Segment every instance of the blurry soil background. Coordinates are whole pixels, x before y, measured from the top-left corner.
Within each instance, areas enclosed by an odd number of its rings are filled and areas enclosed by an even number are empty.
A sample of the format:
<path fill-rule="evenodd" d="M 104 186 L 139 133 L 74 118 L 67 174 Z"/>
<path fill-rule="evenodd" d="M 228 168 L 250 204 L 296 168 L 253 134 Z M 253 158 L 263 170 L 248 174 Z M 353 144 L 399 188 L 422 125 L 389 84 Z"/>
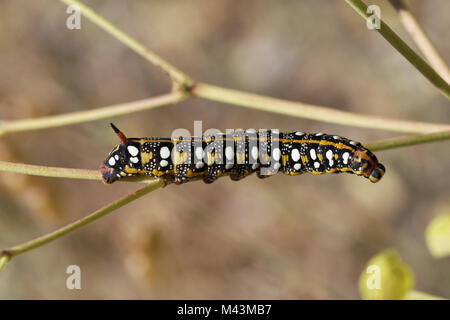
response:
<path fill-rule="evenodd" d="M 396 248 L 402 257 L 414 269 L 418 290 L 450 297 L 450 260 L 433 260 L 425 245 L 424 230 L 436 211 L 449 204 L 450 181 L 448 171 L 450 156 L 448 141 L 376 153 L 388 172 L 378 185 L 352 175 L 303 175 L 295 177 L 280 175 L 263 180 L 252 176 L 236 183 L 225 177 L 210 185 L 197 182 L 158 190 L 66 237 L 13 259 L 0 276 L 0 299 L 65 298 L 183 299 L 222 298 L 344 299 L 359 298 L 358 278 L 369 258 L 385 248 Z M 365 23 L 344 1 L 227 1 L 223 0 L 167 1 L 104 1 L 83 1 L 154 51 L 197 80 L 239 90 L 361 113 L 392 118 L 445 123 L 450 119 L 449 102 L 377 33 L 366 28 Z M 0 1 L 0 119 L 21 119 L 84 110 L 156 96 L 170 91 L 170 81 L 166 75 L 84 18 L 80 30 L 67 30 L 66 6 L 57 1 L 43 0 Z M 0 138 L 0 160 L 52 166 L 96 169 L 118 141 L 108 124 L 111 120 L 130 137 L 169 136 L 174 128 L 186 128 L 193 133 L 193 120 L 203 120 L 203 128 L 278 128 L 283 131 L 326 132 L 366 142 L 400 135 L 390 132 L 335 125 L 251 110 L 199 99 L 191 99 L 178 104 L 116 118 L 59 128 L 10 134 Z M 101 182 L 38 177 L 0 173 L 0 248 L 24 242 L 82 217 L 141 186 L 129 182 L 105 186 Z M 417 1 L 407 2 L 446 61 L 450 61 L 449 20 L 450 2 L 445 0 Z M 414 48 L 391 6 L 385 1 L 371 1 L 381 7 L 382 18 Z M 66 267 L 73 264 L 81 266 L 82 290 L 66 290 Z"/>

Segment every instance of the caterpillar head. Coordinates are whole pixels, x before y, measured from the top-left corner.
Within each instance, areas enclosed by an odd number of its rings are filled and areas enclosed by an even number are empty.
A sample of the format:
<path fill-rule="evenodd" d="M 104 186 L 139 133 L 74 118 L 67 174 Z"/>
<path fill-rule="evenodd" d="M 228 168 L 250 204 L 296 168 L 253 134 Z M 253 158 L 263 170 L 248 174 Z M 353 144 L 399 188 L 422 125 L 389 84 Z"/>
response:
<path fill-rule="evenodd" d="M 354 153 L 351 166 L 353 170 L 356 174 L 361 175 L 367 178 L 374 183 L 378 182 L 383 176 L 385 172 L 385 166 L 379 163 L 375 155 L 370 151 L 364 148 L 358 148 Z"/>
<path fill-rule="evenodd" d="M 102 164 L 100 171 L 102 176 L 102 179 L 105 184 L 110 184 L 125 176 L 132 175 L 132 173 L 136 172 L 140 161 L 140 154 L 139 143 L 135 142 L 131 139 L 127 139 L 125 135 L 111 123 L 111 126 L 122 142 L 114 147 L 114 148 Z"/>

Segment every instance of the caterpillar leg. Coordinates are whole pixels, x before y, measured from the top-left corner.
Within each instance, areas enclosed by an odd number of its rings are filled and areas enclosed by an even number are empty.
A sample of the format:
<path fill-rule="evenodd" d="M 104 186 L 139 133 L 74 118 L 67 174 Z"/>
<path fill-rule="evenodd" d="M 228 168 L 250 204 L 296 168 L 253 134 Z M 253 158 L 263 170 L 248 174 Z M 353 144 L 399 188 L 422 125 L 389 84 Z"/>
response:
<path fill-rule="evenodd" d="M 162 176 L 161 179 L 163 180 L 163 184 L 162 188 L 164 188 L 169 184 L 169 180 L 167 176 Z"/>
<path fill-rule="evenodd" d="M 175 174 L 174 177 L 174 182 L 177 186 L 178 185 L 189 182 L 190 180 L 187 176 L 179 174 Z"/>
<path fill-rule="evenodd" d="M 245 178 L 245 173 L 243 169 L 241 168 L 236 168 L 238 169 L 234 169 L 230 174 L 230 179 L 234 181 L 238 181 L 244 178 Z"/>
<path fill-rule="evenodd" d="M 244 165 L 237 168 L 236 168 L 231 171 L 230 176 L 231 180 L 235 181 L 239 181 L 255 172 L 256 172 L 256 166 L 253 170 L 251 165 Z"/>
<path fill-rule="evenodd" d="M 207 184 L 213 183 L 214 181 L 218 179 L 218 176 L 206 175 L 204 175 L 203 178 L 203 182 Z"/>
<path fill-rule="evenodd" d="M 212 183 L 220 177 L 224 175 L 224 168 L 222 164 L 218 164 L 214 163 L 208 166 L 207 170 L 203 176 L 203 179 L 204 183 L 208 184 Z"/>

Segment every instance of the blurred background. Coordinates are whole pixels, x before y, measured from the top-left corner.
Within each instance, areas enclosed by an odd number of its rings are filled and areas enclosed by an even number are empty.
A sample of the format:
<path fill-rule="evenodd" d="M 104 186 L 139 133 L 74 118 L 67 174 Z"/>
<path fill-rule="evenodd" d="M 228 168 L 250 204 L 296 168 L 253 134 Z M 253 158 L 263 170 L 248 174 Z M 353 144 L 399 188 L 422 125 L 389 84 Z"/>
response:
<path fill-rule="evenodd" d="M 447 167 L 450 161 L 448 141 L 376 153 L 388 170 L 381 183 L 375 184 L 351 175 L 304 175 L 296 177 L 278 175 L 262 181 L 253 176 L 236 183 L 225 177 L 210 185 L 199 182 L 157 190 L 76 232 L 40 248 L 14 258 L 0 275 L 0 299 L 22 298 L 155 299 L 249 298 L 260 299 L 359 299 L 358 278 L 369 258 L 385 248 L 395 248 L 415 272 L 417 289 L 450 298 L 450 260 L 433 260 L 426 247 L 423 235 L 428 222 L 449 203 L 450 183 Z M 343 1 L 227 1 L 223 0 L 169 1 L 97 1 L 83 1 L 158 54 L 197 80 L 225 87 L 286 99 L 389 118 L 448 123 L 450 112 L 448 101 L 377 33 L 367 29 L 364 21 Z M 41 0 L 0 2 L 0 120 L 37 117 L 89 109 L 151 97 L 170 91 L 170 82 L 166 75 L 85 19 L 81 18 L 81 30 L 67 30 L 66 6 L 57 1 Z M 203 120 L 203 128 L 278 128 L 283 131 L 326 132 L 365 142 L 401 135 L 396 133 L 334 125 L 251 110 L 199 99 L 191 99 L 178 104 L 116 118 L 59 128 L 10 134 L 0 138 L 0 160 L 50 166 L 96 169 L 118 140 L 108 125 L 111 120 L 129 136 L 169 136 L 174 128 L 193 130 L 193 120 Z M 82 217 L 142 186 L 131 183 L 121 183 L 105 186 L 101 182 L 50 178 L 0 173 L 0 247 L 4 248 L 29 240 Z M 445 60 L 450 62 L 449 20 L 450 2 L 445 0 L 419 1 L 407 2 Z M 387 1 L 370 1 L 381 7 L 382 18 L 416 50 Z M 66 290 L 66 267 L 72 264 L 81 266 L 82 290 Z"/>

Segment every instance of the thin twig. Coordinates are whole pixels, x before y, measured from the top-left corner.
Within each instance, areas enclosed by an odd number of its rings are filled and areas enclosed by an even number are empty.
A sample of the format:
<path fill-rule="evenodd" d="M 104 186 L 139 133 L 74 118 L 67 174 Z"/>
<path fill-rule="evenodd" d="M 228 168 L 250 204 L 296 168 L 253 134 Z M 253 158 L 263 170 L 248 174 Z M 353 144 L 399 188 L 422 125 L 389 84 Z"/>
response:
<path fill-rule="evenodd" d="M 249 108 L 319 121 L 344 125 L 401 132 L 414 133 L 426 133 L 450 130 L 450 125 L 442 124 L 435 124 L 420 122 L 396 120 L 342 111 L 324 107 L 278 99 L 214 86 L 198 82 L 190 92 L 195 96 Z"/>
<path fill-rule="evenodd" d="M 0 271 L 8 261 L 13 257 L 48 243 L 72 232 L 100 218 L 125 205 L 163 186 L 164 184 L 163 180 L 158 179 L 146 186 L 104 207 L 81 219 L 52 232 L 22 244 L 5 249 L 0 253 Z"/>
<path fill-rule="evenodd" d="M 278 99 L 214 86 L 202 83 L 198 83 L 190 92 L 183 93 L 178 91 L 147 99 L 90 110 L 43 117 L 31 119 L 7 120 L 0 121 L 0 136 L 12 132 L 36 130 L 88 122 L 141 111 L 179 102 L 190 97 L 190 93 L 199 97 L 254 109 L 314 120 L 319 121 L 359 127 L 413 133 L 424 133 L 450 130 L 450 125 L 410 121 L 396 120 L 337 110 L 320 106 Z"/>
<path fill-rule="evenodd" d="M 442 132 L 438 132 L 434 133 L 411 136 L 400 137 L 378 141 L 377 142 L 367 143 L 363 145 L 373 151 L 387 150 L 390 149 L 421 144 L 440 141 L 446 140 L 450 140 L 450 131 L 446 131 Z"/>
<path fill-rule="evenodd" d="M 14 173 L 24 174 L 29 175 L 62 178 L 89 180 L 102 180 L 102 178 L 99 170 L 77 169 L 73 168 L 53 167 L 34 165 L 0 161 L 0 171 Z M 151 183 L 158 179 L 147 176 L 138 176 L 134 177 L 124 177 L 119 180 L 121 181 L 128 182 Z"/>
<path fill-rule="evenodd" d="M 435 70 L 450 84 L 450 72 L 448 67 L 443 59 L 439 54 L 437 50 L 416 19 L 403 0 L 389 0 L 392 6 L 397 10 L 400 20 L 405 28 L 412 38 L 419 49 Z"/>
<path fill-rule="evenodd" d="M 0 171 L 25 174 L 30 175 L 51 177 L 64 178 L 74 179 L 93 180 L 101 180 L 101 175 L 99 170 L 78 169 L 70 168 L 52 167 L 35 165 L 16 163 L 8 162 L 4 161 L 0 161 Z"/>
<path fill-rule="evenodd" d="M 91 9 L 91 8 L 76 0 L 59 0 L 68 5 L 75 5 L 79 7 L 83 15 L 92 22 L 131 49 L 153 64 L 159 67 L 168 73 L 172 81 L 184 88 L 190 88 L 193 84 L 191 79 L 185 74 L 151 51 L 137 41 Z"/>
<path fill-rule="evenodd" d="M 155 108 L 166 105 L 179 102 L 187 98 L 190 94 L 176 91 L 170 93 L 146 99 L 120 104 L 100 108 L 96 109 L 69 113 L 30 119 L 8 120 L 0 121 L 0 136 L 8 133 L 22 131 L 36 130 L 55 127 L 59 127 L 79 123 L 85 123 L 91 121 L 108 118 Z"/>
<path fill-rule="evenodd" d="M 402 55 L 423 75 L 448 99 L 450 99 L 450 85 L 432 68 L 417 54 L 380 18 L 380 27 L 377 31 Z M 367 5 L 360 0 L 345 0 L 351 7 L 365 19 L 370 18 L 370 15 L 367 11 Z"/>
<path fill-rule="evenodd" d="M 8 253 L 0 252 L 0 274 L 2 270 L 3 270 L 7 263 L 10 259 L 10 257 L 6 254 Z"/>

